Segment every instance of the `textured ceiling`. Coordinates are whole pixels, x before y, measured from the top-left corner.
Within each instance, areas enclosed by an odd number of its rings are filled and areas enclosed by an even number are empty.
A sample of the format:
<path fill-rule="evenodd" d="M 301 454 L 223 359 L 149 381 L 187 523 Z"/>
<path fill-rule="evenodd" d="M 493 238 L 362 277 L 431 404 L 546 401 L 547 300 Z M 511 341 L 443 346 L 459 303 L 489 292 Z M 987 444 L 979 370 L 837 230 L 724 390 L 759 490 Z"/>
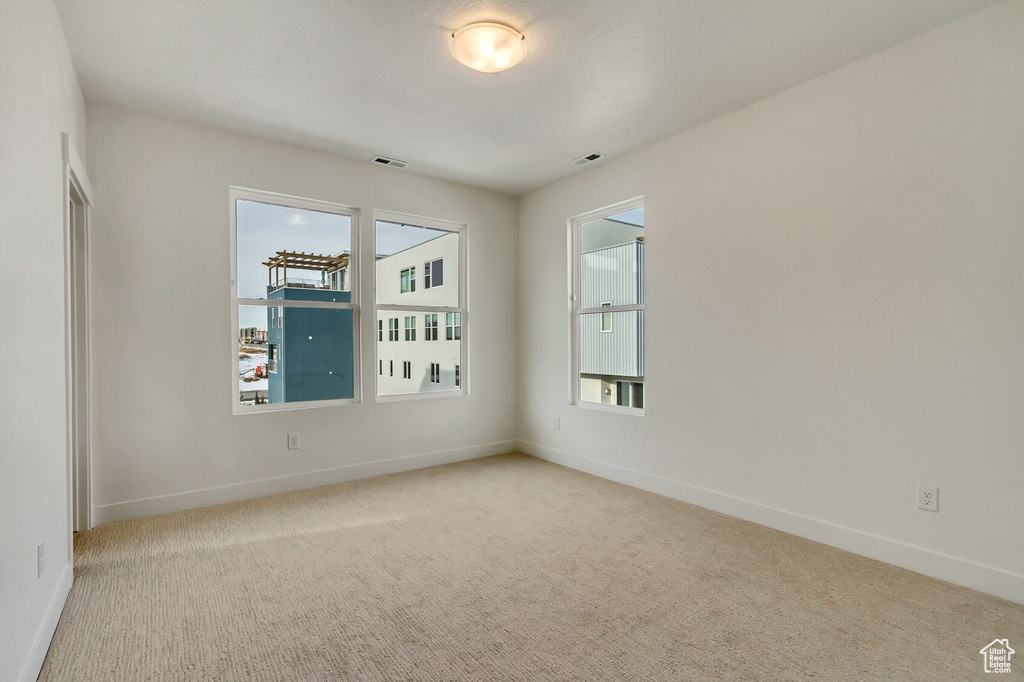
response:
<path fill-rule="evenodd" d="M 993 0 L 599 0 L 473 2 L 455 0 L 57 0 L 72 54 L 87 100 L 330 152 L 365 162 L 376 153 L 408 161 L 406 170 L 519 194 L 581 171 L 571 160 L 594 150 L 615 157 L 699 124 L 988 6 Z M 517 68 L 498 74 L 480 74 L 458 64 L 447 51 L 450 31 L 474 20 L 500 20 L 527 35 L 528 56 Z"/>

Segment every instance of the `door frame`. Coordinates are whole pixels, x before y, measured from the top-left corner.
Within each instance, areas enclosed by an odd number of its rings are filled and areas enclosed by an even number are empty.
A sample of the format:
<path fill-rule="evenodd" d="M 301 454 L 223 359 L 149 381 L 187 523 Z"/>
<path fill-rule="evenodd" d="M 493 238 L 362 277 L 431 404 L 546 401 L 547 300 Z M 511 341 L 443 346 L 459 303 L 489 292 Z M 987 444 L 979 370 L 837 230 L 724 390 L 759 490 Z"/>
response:
<path fill-rule="evenodd" d="M 63 217 L 65 326 L 66 425 L 69 546 L 69 561 L 73 561 L 73 532 L 91 529 L 92 525 L 91 422 L 90 342 L 89 311 L 89 236 L 93 191 L 81 159 L 69 134 L 64 132 L 62 136 L 63 174 Z"/>

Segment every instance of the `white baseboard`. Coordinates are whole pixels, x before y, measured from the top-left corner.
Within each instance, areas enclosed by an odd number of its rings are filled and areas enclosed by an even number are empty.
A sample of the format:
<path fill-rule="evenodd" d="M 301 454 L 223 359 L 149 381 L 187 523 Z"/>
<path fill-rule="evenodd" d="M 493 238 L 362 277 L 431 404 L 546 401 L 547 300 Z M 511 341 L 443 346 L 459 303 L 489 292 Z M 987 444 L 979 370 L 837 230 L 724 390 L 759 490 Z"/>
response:
<path fill-rule="evenodd" d="M 510 440 L 458 449 L 427 453 L 332 468 L 167 495 L 93 507 L 93 523 L 97 525 L 146 517 L 310 488 L 461 461 L 474 459 L 513 452 L 518 441 Z"/>
<path fill-rule="evenodd" d="M 18 679 L 24 682 L 36 682 L 63 610 L 73 582 L 73 568 L 72 564 L 67 564 L 48 606 L 45 617 L 36 634 L 29 658 L 26 662 Z"/>
<path fill-rule="evenodd" d="M 842 526 L 661 477 L 601 462 L 571 453 L 520 440 L 518 444 L 519 451 L 532 456 L 600 477 L 659 494 L 782 531 L 955 584 L 963 586 L 1020 604 L 1024 604 L 1024 575 L 1011 572 Z"/>

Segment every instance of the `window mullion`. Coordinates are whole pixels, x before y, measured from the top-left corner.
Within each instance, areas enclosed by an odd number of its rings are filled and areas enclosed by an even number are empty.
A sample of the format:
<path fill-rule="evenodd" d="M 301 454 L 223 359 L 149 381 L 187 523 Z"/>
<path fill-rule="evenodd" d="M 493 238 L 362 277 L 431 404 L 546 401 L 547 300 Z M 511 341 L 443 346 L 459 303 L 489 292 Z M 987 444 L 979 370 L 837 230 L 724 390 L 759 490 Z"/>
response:
<path fill-rule="evenodd" d="M 645 309 L 645 304 L 631 304 L 625 305 L 599 307 L 593 307 L 576 309 L 575 313 L 582 315 L 600 313 L 613 313 L 618 312 L 641 311 Z"/>

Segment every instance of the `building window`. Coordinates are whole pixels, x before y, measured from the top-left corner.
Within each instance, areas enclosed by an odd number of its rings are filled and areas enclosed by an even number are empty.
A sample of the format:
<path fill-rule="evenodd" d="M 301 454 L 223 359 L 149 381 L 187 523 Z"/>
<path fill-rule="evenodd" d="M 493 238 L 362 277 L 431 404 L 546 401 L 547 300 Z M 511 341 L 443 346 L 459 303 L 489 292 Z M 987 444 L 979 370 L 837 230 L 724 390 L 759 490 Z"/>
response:
<path fill-rule="evenodd" d="M 644 265 L 645 231 L 643 201 L 638 199 L 577 217 L 571 221 L 573 251 L 571 328 L 573 337 L 573 404 L 603 406 L 607 409 L 640 413 L 644 407 L 645 357 L 645 270 Z"/>
<path fill-rule="evenodd" d="M 430 341 L 434 341 L 438 340 L 438 314 L 428 314 L 424 316 L 425 340 Z"/>
<path fill-rule="evenodd" d="M 392 360 L 390 361 L 389 362 L 389 376 L 393 377 L 394 375 L 394 361 Z"/>
<path fill-rule="evenodd" d="M 383 377 L 383 360 L 379 360 L 379 375 Z"/>
<path fill-rule="evenodd" d="M 398 318 L 389 318 L 389 341 L 399 341 L 399 322 Z"/>
<path fill-rule="evenodd" d="M 424 289 L 439 287 L 443 284 L 443 259 L 435 259 L 424 263 Z"/>
<path fill-rule="evenodd" d="M 378 320 L 378 341 L 383 341 L 383 320 Z"/>
<path fill-rule="evenodd" d="M 232 187 L 230 193 L 231 310 L 238 329 L 256 328 L 243 346 L 241 336 L 236 355 L 238 401 L 232 406 L 235 413 L 273 410 L 307 403 L 311 406 L 358 401 L 359 369 L 354 351 L 358 337 L 358 309 L 352 269 L 357 265 L 353 225 L 358 225 L 356 210 L 341 205 Z"/>
<path fill-rule="evenodd" d="M 446 313 L 446 340 L 461 340 L 461 313 Z"/>
<path fill-rule="evenodd" d="M 455 386 L 460 388 L 461 384 L 461 366 L 456 364 L 455 369 Z"/>
<path fill-rule="evenodd" d="M 466 307 L 466 225 L 376 210 L 374 224 L 374 319 L 400 320 L 394 331 L 404 330 L 404 340 L 409 342 L 402 347 L 402 377 L 408 381 L 394 382 L 384 379 L 377 382 L 377 395 L 383 400 L 398 399 L 415 393 L 464 394 L 471 379 L 465 358 L 471 329 L 469 312 Z M 377 357 L 389 358 L 394 355 L 377 340 Z M 415 268 L 422 268 L 422 280 L 418 289 L 415 283 Z M 451 369 L 455 365 L 461 366 L 457 385 Z M 441 373 L 442 364 L 450 369 Z M 413 365 L 418 373 L 413 376 Z"/>
<path fill-rule="evenodd" d="M 415 267 L 412 267 L 401 270 L 400 275 L 400 293 L 410 293 L 416 291 L 416 271 Z"/>

